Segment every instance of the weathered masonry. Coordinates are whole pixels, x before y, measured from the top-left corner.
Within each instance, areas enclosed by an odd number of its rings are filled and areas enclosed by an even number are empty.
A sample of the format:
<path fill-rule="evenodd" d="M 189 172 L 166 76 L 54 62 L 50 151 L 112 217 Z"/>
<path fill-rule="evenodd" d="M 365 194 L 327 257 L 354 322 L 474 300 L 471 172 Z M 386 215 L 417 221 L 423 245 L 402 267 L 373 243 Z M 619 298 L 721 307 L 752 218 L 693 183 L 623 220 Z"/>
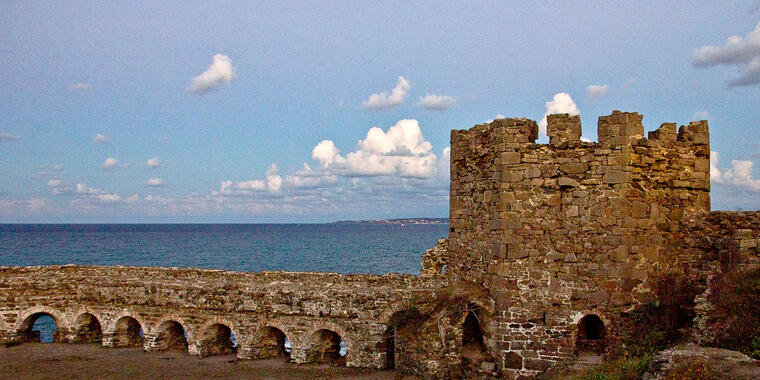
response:
<path fill-rule="evenodd" d="M 99 342 L 108 347 L 141 346 L 148 351 L 179 349 L 201 356 L 235 352 L 241 359 L 266 358 L 287 355 L 296 363 L 331 362 L 352 366 L 382 368 L 387 366 L 388 335 L 386 325 L 398 307 L 409 304 L 410 299 L 424 297 L 444 284 L 439 280 L 408 275 L 343 275 L 323 273 L 299 273 L 281 272 L 241 273 L 213 270 L 162 268 L 60 266 L 0 268 L 0 330 L 3 342 L 22 342 L 40 338 L 30 329 L 35 320 L 44 313 L 54 318 L 57 325 L 55 340 L 61 342 Z M 345 356 L 341 356 L 341 339 L 345 347 Z M 234 335 L 237 346 L 229 339 Z M 291 347 L 285 348 L 286 338 Z"/>
<path fill-rule="evenodd" d="M 618 323 L 629 310 L 653 299 L 651 274 L 670 267 L 691 268 L 706 281 L 719 270 L 723 257 L 747 266 L 760 264 L 760 212 L 710 212 L 710 135 L 705 120 L 680 127 L 667 122 L 645 137 L 641 114 L 616 112 L 598 119 L 599 142 L 581 142 L 580 117 L 565 114 L 548 116 L 549 144 L 536 144 L 538 123 L 527 119 L 500 119 L 451 134 L 450 233 L 422 257 L 420 276 L 274 272 L 252 273 L 188 269 L 60 266 L 40 267 L 0 267 L 0 341 L 8 343 L 39 339 L 31 327 L 38 316 L 51 315 L 58 325 L 57 342 L 99 341 L 107 347 L 140 346 L 147 350 L 183 349 L 200 356 L 236 352 L 239 358 L 253 359 L 289 355 L 295 363 L 328 362 L 340 365 L 385 368 L 431 378 L 457 378 L 475 372 L 479 378 L 534 376 L 589 350 L 602 351 L 621 334 Z"/>
<path fill-rule="evenodd" d="M 729 255 L 748 265 L 759 263 L 760 212 L 710 212 L 710 151 L 707 121 L 693 122 L 678 129 L 674 123 L 665 123 L 645 137 L 641 114 L 616 112 L 598 119 L 599 142 L 582 142 L 580 117 L 564 114 L 547 116 L 549 144 L 534 144 L 539 129 L 535 121 L 524 119 L 503 119 L 451 133 L 450 229 L 446 265 L 454 284 L 477 283 L 489 290 L 482 303 L 491 303 L 493 312 L 488 316 L 487 343 L 504 375 L 534 375 L 574 356 L 579 350 L 598 350 L 618 335 L 617 324 L 623 314 L 653 298 L 648 275 L 668 267 L 685 267 L 702 272 L 704 280 L 719 267 L 720 258 Z"/>

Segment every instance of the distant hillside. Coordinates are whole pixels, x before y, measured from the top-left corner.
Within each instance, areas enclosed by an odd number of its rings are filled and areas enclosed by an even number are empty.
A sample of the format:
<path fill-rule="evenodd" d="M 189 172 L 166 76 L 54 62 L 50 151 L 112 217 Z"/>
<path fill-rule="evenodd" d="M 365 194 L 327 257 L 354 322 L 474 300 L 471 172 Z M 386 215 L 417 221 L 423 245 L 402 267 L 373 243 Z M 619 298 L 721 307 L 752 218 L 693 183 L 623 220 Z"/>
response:
<path fill-rule="evenodd" d="M 417 224 L 448 224 L 449 220 L 448 218 L 403 218 L 401 219 L 389 219 L 367 220 L 343 221 L 338 221 L 332 223 L 334 224 L 394 224 L 398 225 Z"/>

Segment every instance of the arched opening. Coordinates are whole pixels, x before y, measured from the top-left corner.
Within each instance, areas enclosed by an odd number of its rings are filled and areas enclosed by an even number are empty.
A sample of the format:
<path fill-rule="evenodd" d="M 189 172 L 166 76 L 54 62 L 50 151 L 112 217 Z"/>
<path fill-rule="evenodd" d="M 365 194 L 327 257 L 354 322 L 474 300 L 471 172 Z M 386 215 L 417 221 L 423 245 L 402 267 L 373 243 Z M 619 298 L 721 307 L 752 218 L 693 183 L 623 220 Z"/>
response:
<path fill-rule="evenodd" d="M 255 344 L 256 358 L 261 359 L 265 359 L 281 357 L 286 358 L 290 358 L 290 342 L 285 334 L 281 330 L 271 326 L 267 326 L 260 330 L 254 343 Z"/>
<path fill-rule="evenodd" d="M 385 369 L 395 369 L 398 365 L 404 366 L 404 363 L 398 363 L 409 356 L 404 353 L 414 345 L 414 340 L 423 321 L 423 316 L 415 309 L 395 312 L 390 319 L 387 325 L 385 336 L 380 348 L 380 353 L 385 353 Z"/>
<path fill-rule="evenodd" d="M 576 346 L 578 352 L 603 352 L 606 344 L 606 328 L 603 322 L 599 316 L 594 314 L 588 314 L 581 319 L 578 324 L 578 329 L 577 333 Z"/>
<path fill-rule="evenodd" d="M 205 330 L 201 342 L 201 356 L 218 355 L 237 353 L 237 340 L 229 327 L 223 324 L 214 324 Z"/>
<path fill-rule="evenodd" d="M 89 313 L 83 313 L 76 319 L 74 327 L 74 335 L 71 339 L 71 343 L 93 343 L 102 341 L 102 332 L 100 323 L 94 315 Z"/>
<path fill-rule="evenodd" d="M 315 332 L 311 338 L 311 346 L 307 355 L 307 361 L 320 364 L 328 364 L 338 366 L 344 366 L 346 362 L 346 347 L 340 335 L 331 330 L 323 329 Z"/>
<path fill-rule="evenodd" d="M 180 323 L 175 321 L 166 321 L 159 326 L 156 338 L 156 351 L 176 350 L 185 351 L 188 347 L 187 333 Z"/>
<path fill-rule="evenodd" d="M 58 324 L 55 318 L 50 314 L 43 312 L 38 312 L 27 317 L 22 324 L 18 332 L 18 342 L 36 342 L 47 343 L 60 342 L 60 335 L 58 329 Z"/>
<path fill-rule="evenodd" d="M 113 339 L 114 345 L 116 347 L 141 347 L 144 343 L 144 336 L 142 328 L 139 322 L 134 317 L 124 316 L 117 321 Z"/>
<path fill-rule="evenodd" d="M 461 354 L 463 367 L 478 370 L 481 368 L 481 363 L 494 361 L 485 344 L 483 334 L 481 329 L 480 320 L 476 312 L 477 306 L 471 305 L 462 326 L 462 350 Z"/>

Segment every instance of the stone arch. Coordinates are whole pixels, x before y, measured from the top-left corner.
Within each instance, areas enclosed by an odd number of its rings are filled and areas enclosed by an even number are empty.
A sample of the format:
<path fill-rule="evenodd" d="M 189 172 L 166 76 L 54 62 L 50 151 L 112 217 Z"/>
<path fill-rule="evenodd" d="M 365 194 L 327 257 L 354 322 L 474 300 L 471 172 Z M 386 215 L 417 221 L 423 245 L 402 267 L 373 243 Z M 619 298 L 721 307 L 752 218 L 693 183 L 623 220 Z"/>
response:
<path fill-rule="evenodd" d="M 410 308 L 398 310 L 386 319 L 386 328 L 383 339 L 380 343 L 379 349 L 380 353 L 385 355 L 384 368 L 391 370 L 396 368 L 399 360 L 402 360 L 410 356 L 405 352 L 412 348 L 414 337 L 423 326 L 425 319 L 421 312 L 415 306 Z M 400 367 L 404 367 L 403 362 Z"/>
<path fill-rule="evenodd" d="M 486 343 L 488 320 L 488 309 L 484 308 L 475 302 L 470 302 L 466 311 L 460 319 L 458 324 L 462 327 L 461 346 L 461 356 L 463 368 L 476 371 L 481 368 L 481 363 L 495 363 L 494 357 Z"/>
<path fill-rule="evenodd" d="M 204 324 L 197 332 L 197 353 L 203 357 L 213 355 L 219 355 L 236 353 L 239 342 L 238 334 L 234 333 L 236 329 L 233 323 L 225 320 L 215 318 Z"/>
<path fill-rule="evenodd" d="M 53 333 L 53 342 L 61 342 L 63 338 L 61 332 L 65 330 L 65 321 L 62 313 L 55 309 L 45 306 L 38 306 L 27 310 L 19 316 L 16 322 L 15 330 L 16 334 L 15 340 L 19 342 L 40 342 L 40 332 L 31 330 L 38 318 L 44 315 L 50 316 L 56 325 L 56 329 Z"/>
<path fill-rule="evenodd" d="M 143 325 L 136 317 L 125 313 L 125 314 L 117 318 L 112 329 L 112 342 L 113 347 L 142 347 L 145 341 Z"/>
<path fill-rule="evenodd" d="M 182 323 L 172 318 L 173 319 L 166 319 L 159 323 L 153 330 L 154 348 L 156 351 L 177 350 L 184 351 L 188 350 L 189 342 L 190 340 L 189 333 Z"/>
<path fill-rule="evenodd" d="M 175 314 L 169 314 L 158 320 L 159 321 L 153 325 L 149 332 L 154 335 L 158 333 L 160 326 L 166 322 L 173 321 L 179 323 L 182 327 L 185 333 L 188 342 L 194 341 L 195 339 L 194 331 L 189 323 L 183 318 Z"/>
<path fill-rule="evenodd" d="M 310 334 L 310 344 L 306 358 L 308 362 L 320 364 L 328 364 L 336 366 L 345 366 L 348 350 L 346 347 L 346 355 L 341 354 L 340 342 L 345 340 L 335 331 L 328 329 L 318 329 Z"/>
<path fill-rule="evenodd" d="M 349 335 L 343 327 L 330 321 L 320 321 L 319 326 L 300 336 L 300 343 L 310 347 L 313 342 L 313 338 L 315 333 L 321 330 L 326 330 L 334 332 L 341 338 L 345 346 L 346 353 L 345 357 L 347 357 L 352 351 L 354 347 L 353 336 Z"/>
<path fill-rule="evenodd" d="M 115 332 L 115 331 L 120 320 L 126 317 L 133 319 L 139 324 L 143 332 L 146 333 L 148 332 L 148 327 L 147 323 L 145 323 L 143 318 L 140 314 L 133 311 L 125 309 L 125 310 L 117 314 L 110 319 L 109 323 L 106 328 L 105 332 Z"/>
<path fill-rule="evenodd" d="M 271 323 L 263 325 L 258 329 L 252 342 L 254 357 L 257 359 L 265 359 L 281 357 L 284 358 L 290 358 L 291 354 L 292 341 L 285 330 Z M 285 343 L 290 342 L 290 347 Z"/>
<path fill-rule="evenodd" d="M 607 325 L 601 316 L 595 313 L 587 313 L 577 323 L 575 335 L 576 341 L 575 348 L 578 353 L 585 352 L 592 352 L 603 353 L 606 346 Z"/>
<path fill-rule="evenodd" d="M 71 323 L 71 336 L 68 341 L 71 343 L 98 343 L 102 341 L 103 333 L 101 324 L 99 318 L 93 313 L 89 311 L 85 311 L 78 315 Z"/>

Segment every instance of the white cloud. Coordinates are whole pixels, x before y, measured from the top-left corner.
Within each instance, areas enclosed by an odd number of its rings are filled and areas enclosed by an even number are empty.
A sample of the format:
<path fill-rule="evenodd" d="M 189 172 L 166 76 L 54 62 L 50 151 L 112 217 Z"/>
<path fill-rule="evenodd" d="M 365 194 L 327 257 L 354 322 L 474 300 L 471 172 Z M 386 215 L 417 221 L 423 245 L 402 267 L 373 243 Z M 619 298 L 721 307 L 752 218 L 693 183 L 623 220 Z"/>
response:
<path fill-rule="evenodd" d="M 77 183 L 76 190 L 77 193 L 83 195 L 94 195 L 106 193 L 105 191 L 96 188 L 88 187 L 86 184 L 82 183 Z"/>
<path fill-rule="evenodd" d="M 385 132 L 380 128 L 376 127 L 371 128 L 364 139 L 358 142 L 358 150 L 349 153 L 345 156 L 340 155 L 339 151 L 331 140 L 325 140 L 319 143 L 312 151 L 312 157 L 321 164 L 322 168 L 328 168 L 343 176 L 387 176 L 398 175 L 402 177 L 429 178 L 436 173 L 436 155 L 432 153 L 432 145 L 424 139 L 417 120 L 411 119 L 399 121 Z"/>
<path fill-rule="evenodd" d="M 710 177 L 713 182 L 722 184 L 731 185 L 755 192 L 760 192 L 760 179 L 753 178 L 753 162 L 744 160 L 731 160 L 731 168 L 724 171 L 718 169 L 719 156 L 718 152 L 712 151 L 710 163 Z"/>
<path fill-rule="evenodd" d="M 742 71 L 741 75 L 737 78 L 728 82 L 729 86 L 746 86 L 760 84 L 760 23 L 759 21 L 754 30 L 750 32 L 743 38 L 739 36 L 730 36 L 723 45 L 719 46 L 711 45 L 707 45 L 695 50 L 692 56 L 692 62 L 697 67 L 706 67 L 720 65 L 737 65 Z"/>
<path fill-rule="evenodd" d="M 573 115 L 578 115 L 579 111 L 574 101 L 568 93 L 561 92 L 554 95 L 552 101 L 546 102 L 546 112 L 542 119 L 538 122 L 540 134 L 546 135 L 547 120 L 547 116 L 551 114 L 556 114 L 567 113 Z"/>
<path fill-rule="evenodd" d="M 456 103 L 457 99 L 453 97 L 449 96 L 443 96 L 432 94 L 427 94 L 424 96 L 419 98 L 420 105 L 425 109 L 432 110 L 445 111 Z"/>
<path fill-rule="evenodd" d="M 85 92 L 89 91 L 92 87 L 89 83 L 76 83 L 72 85 L 71 84 L 70 88 L 72 91 L 81 92 Z"/>
<path fill-rule="evenodd" d="M 411 87 L 409 82 L 403 76 L 399 76 L 397 83 L 389 96 L 387 92 L 378 93 L 374 93 L 370 95 L 367 101 L 363 102 L 363 106 L 367 108 L 377 110 L 392 107 L 403 103 Z"/>
<path fill-rule="evenodd" d="M 609 85 L 606 84 L 602 85 L 590 85 L 586 88 L 586 92 L 589 97 L 591 100 L 595 100 L 603 97 L 607 94 L 608 90 L 608 86 Z"/>
<path fill-rule="evenodd" d="M 150 167 L 151 168 L 156 168 L 162 165 L 162 164 L 161 160 L 156 157 L 155 157 L 148 159 L 146 162 L 146 166 Z"/>
<path fill-rule="evenodd" d="M 52 179 L 48 181 L 46 185 L 49 187 L 59 187 L 63 185 L 63 181 L 60 179 Z"/>
<path fill-rule="evenodd" d="M 21 138 L 18 136 L 3 132 L 0 132 L 0 141 L 6 140 L 7 141 L 13 141 L 18 140 Z"/>
<path fill-rule="evenodd" d="M 99 133 L 95 135 L 95 136 L 93 139 L 94 142 L 100 144 L 107 144 L 110 142 L 110 138 L 107 136 Z"/>
<path fill-rule="evenodd" d="M 338 176 L 326 171 L 314 170 L 306 163 L 304 163 L 301 169 L 290 175 L 285 176 L 285 183 L 290 186 L 298 188 L 315 188 L 326 185 L 337 183 L 339 178 Z M 325 140 L 331 143 L 333 141 Z"/>
<path fill-rule="evenodd" d="M 164 186 L 165 184 L 163 180 L 159 178 L 150 178 L 145 184 L 145 186 L 152 187 L 157 187 Z"/>
<path fill-rule="evenodd" d="M 619 89 L 621 92 L 625 92 L 631 88 L 637 81 L 637 79 L 633 78 L 631 78 L 627 80 L 622 84 L 621 85 Z"/>
<path fill-rule="evenodd" d="M 330 165 L 337 160 L 345 160 L 339 155 L 339 151 L 338 149 L 331 140 L 323 140 L 312 149 L 312 158 L 320 163 L 322 167 L 326 167 Z"/>
<path fill-rule="evenodd" d="M 282 178 L 277 174 L 278 168 L 276 164 L 271 164 L 268 170 L 267 170 L 265 178 L 266 178 L 267 190 L 271 192 L 275 192 L 279 190 L 282 183 Z"/>
<path fill-rule="evenodd" d="M 204 94 L 217 88 L 223 83 L 229 83 L 236 75 L 235 69 L 232 65 L 232 61 L 228 56 L 221 54 L 217 54 L 213 56 L 213 61 L 206 71 L 197 76 L 193 79 L 189 90 L 194 93 L 200 94 Z"/>
<path fill-rule="evenodd" d="M 705 120 L 709 120 L 710 116 L 707 110 L 700 110 L 702 111 L 695 112 L 692 116 L 692 120 L 694 121 Z"/>
<path fill-rule="evenodd" d="M 121 201 L 121 197 L 117 194 L 114 194 L 107 193 L 103 194 L 98 194 L 95 198 L 104 203 L 112 203 Z"/>
<path fill-rule="evenodd" d="M 242 181 L 236 183 L 230 180 L 221 182 L 219 190 L 211 193 L 215 196 L 222 195 L 251 195 L 260 192 L 276 193 L 279 191 L 283 181 L 282 178 L 278 173 L 278 168 L 276 164 L 271 164 L 266 173 L 264 179 L 257 179 Z"/>
<path fill-rule="evenodd" d="M 102 167 L 102 169 L 105 170 L 110 170 L 118 166 L 118 161 L 114 158 L 108 158 L 103 162 Z"/>
<path fill-rule="evenodd" d="M 733 87 L 740 86 L 747 86 L 756 84 L 760 83 L 760 55 L 743 68 L 741 75 L 737 78 L 728 82 L 729 86 Z"/>

